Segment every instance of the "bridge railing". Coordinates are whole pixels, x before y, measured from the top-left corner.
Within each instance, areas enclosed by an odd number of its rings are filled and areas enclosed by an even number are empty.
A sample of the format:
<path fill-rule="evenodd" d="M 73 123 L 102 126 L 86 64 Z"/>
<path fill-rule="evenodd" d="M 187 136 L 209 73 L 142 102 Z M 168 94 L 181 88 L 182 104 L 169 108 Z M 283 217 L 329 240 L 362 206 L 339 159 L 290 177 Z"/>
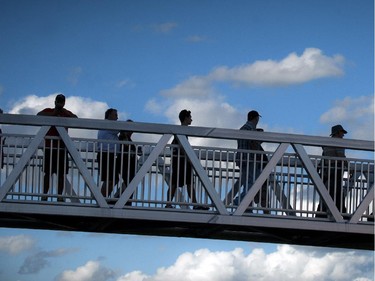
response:
<path fill-rule="evenodd" d="M 1 171 L 0 205 L 12 202 L 39 204 L 54 204 L 101 208 L 125 209 L 134 208 L 150 210 L 161 209 L 171 204 L 177 212 L 197 212 L 200 206 L 206 209 L 198 211 L 237 216 L 265 216 L 327 220 L 352 223 L 372 223 L 374 210 L 373 188 L 374 180 L 374 159 L 348 157 L 343 159 L 310 154 L 308 150 L 324 146 L 345 147 L 348 151 L 368 153 L 369 157 L 373 156 L 374 142 L 355 140 L 338 140 L 326 137 L 319 137 L 261 132 L 247 132 L 238 130 L 113 121 L 43 117 L 3 114 L 0 118 L 4 130 L 2 148 L 4 165 Z M 59 177 L 50 170 L 46 172 L 45 163 L 48 146 L 45 141 L 48 129 L 53 125 L 57 127 L 61 137 L 56 139 L 59 148 L 63 147 L 68 156 L 67 162 L 59 162 L 63 169 L 63 192 L 59 191 Z M 64 127 L 86 130 L 110 129 L 132 131 L 155 141 L 138 141 L 134 142 L 98 140 L 94 138 L 70 137 Z M 243 198 L 238 198 L 241 188 L 241 166 L 246 161 L 257 163 L 263 171 L 253 179 L 254 184 L 247 193 Z M 266 151 L 248 151 L 235 149 L 237 139 L 250 139 L 262 142 L 267 146 Z M 177 188 L 176 196 L 172 199 L 170 195 L 173 177 L 172 161 L 181 166 L 177 178 L 182 187 Z M 103 166 L 103 158 L 108 156 L 101 150 L 110 144 L 115 147 L 115 153 L 120 160 L 107 159 L 114 162 Z M 33 134 L 5 133 L 14 126 L 35 128 Z M 191 145 L 189 141 L 200 142 L 219 142 L 232 143 L 232 147 L 221 147 L 217 145 Z M 341 182 L 329 179 L 326 170 L 334 170 Z M 51 180 L 49 190 L 44 190 L 45 172 Z M 174 135 L 178 139 L 179 145 L 169 144 Z M 338 183 L 343 189 L 341 196 L 336 196 Z M 100 177 L 105 169 L 108 176 L 104 183 Z M 194 203 L 188 193 L 195 193 L 197 199 Z M 187 162 L 192 164 L 192 172 L 188 173 Z M 118 183 L 110 184 L 111 175 Z M 131 166 L 136 169 L 133 175 Z"/>

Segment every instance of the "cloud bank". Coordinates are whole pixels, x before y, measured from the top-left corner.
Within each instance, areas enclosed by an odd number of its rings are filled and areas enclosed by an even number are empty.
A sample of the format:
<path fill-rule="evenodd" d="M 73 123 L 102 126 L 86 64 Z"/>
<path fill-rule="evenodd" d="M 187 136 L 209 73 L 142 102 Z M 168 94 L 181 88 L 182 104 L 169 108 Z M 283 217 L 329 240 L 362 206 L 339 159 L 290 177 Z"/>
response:
<path fill-rule="evenodd" d="M 226 81 L 238 84 L 269 86 L 281 86 L 305 83 L 317 79 L 326 77 L 339 76 L 343 75 L 343 71 L 342 67 L 344 62 L 343 56 L 339 55 L 335 55 L 331 57 L 325 56 L 320 49 L 314 48 L 307 48 L 300 57 L 293 52 L 280 61 L 269 60 L 263 61 L 257 61 L 251 64 L 244 65 L 231 68 L 225 66 L 217 68 L 207 76 L 213 81 Z"/>
<path fill-rule="evenodd" d="M 245 281 L 249 280 L 272 281 L 277 280 L 282 281 L 293 280 L 316 281 L 347 281 L 351 280 L 362 281 L 371 281 L 374 273 L 372 265 L 374 261 L 372 252 L 356 251 L 336 251 L 303 247 L 297 247 L 286 245 L 280 245 L 275 252 L 266 254 L 262 249 L 254 249 L 250 254 L 245 254 L 243 249 L 239 248 L 227 252 L 223 251 L 213 252 L 207 249 L 201 249 L 194 252 L 187 252 L 180 255 L 173 265 L 160 268 L 152 275 L 148 275 L 140 271 L 133 271 L 117 277 L 116 281 L 170 281 L 174 280 L 187 281 L 195 280 L 206 281 Z M 56 280 L 61 281 L 70 280 L 88 280 L 101 281 L 112 280 L 114 273 L 111 269 L 106 268 L 96 261 L 90 261 L 74 270 L 65 271 Z"/>
<path fill-rule="evenodd" d="M 223 66 L 217 67 L 205 76 L 192 76 L 174 87 L 161 92 L 162 95 L 168 97 L 206 97 L 214 93 L 214 84 L 220 82 L 225 82 L 237 85 L 250 86 L 259 86 L 270 87 L 294 85 L 309 82 L 320 78 L 341 76 L 344 72 L 343 67 L 344 61 L 344 57 L 340 55 L 335 55 L 331 57 L 324 55 L 320 49 L 314 48 L 307 48 L 300 57 L 295 53 L 290 54 L 280 61 L 271 60 L 257 61 L 253 63 L 233 67 Z"/>
<path fill-rule="evenodd" d="M 114 271 L 110 270 L 103 266 L 97 261 L 88 261 L 85 265 L 81 266 L 74 270 L 69 270 L 65 271 L 61 274 L 54 280 L 58 281 L 97 281 L 114 280 L 111 278 L 115 276 Z"/>
<path fill-rule="evenodd" d="M 71 111 L 76 114 L 81 118 L 85 118 L 104 119 L 104 112 L 109 108 L 107 103 L 103 102 L 95 101 L 91 99 L 77 96 L 66 96 L 65 108 Z M 42 97 L 34 95 L 30 95 L 19 101 L 13 104 L 11 109 L 8 113 L 15 114 L 25 114 L 36 115 L 40 111 L 45 108 L 53 108 L 56 95 L 63 94 L 59 92 L 46 96 Z M 82 107 L 84 107 L 91 110 L 82 110 Z"/>

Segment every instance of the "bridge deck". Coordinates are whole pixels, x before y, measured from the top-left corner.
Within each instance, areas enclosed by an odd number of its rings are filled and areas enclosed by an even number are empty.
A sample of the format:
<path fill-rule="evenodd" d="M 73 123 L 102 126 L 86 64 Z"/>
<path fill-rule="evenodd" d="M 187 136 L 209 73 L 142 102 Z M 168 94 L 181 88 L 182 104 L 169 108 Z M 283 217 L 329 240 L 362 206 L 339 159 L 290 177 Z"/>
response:
<path fill-rule="evenodd" d="M 323 246 L 365 249 L 374 249 L 374 225 L 373 221 L 374 205 L 374 162 L 371 158 L 374 150 L 374 142 L 355 140 L 334 140 L 330 138 L 255 132 L 244 132 L 236 130 L 174 126 L 169 125 L 116 122 L 100 120 L 73 120 L 62 118 L 41 117 L 6 114 L 0 117 L 0 123 L 6 124 L 4 130 L 24 132 L 21 128 L 33 128 L 33 134 L 7 133 L 2 149 L 4 156 L 4 166 L 0 175 L 0 227 L 18 227 L 151 235 L 179 236 Z M 133 131 L 154 141 L 133 142 L 137 152 L 132 161 L 137 168 L 135 176 L 127 182 L 120 180 L 112 192 L 102 195 L 98 154 L 102 154 L 95 138 L 71 138 L 63 127 L 76 128 L 83 131 L 102 129 L 125 130 Z M 58 124 L 61 140 L 69 153 L 68 172 L 64 180 L 64 193 L 58 194 L 56 174 L 52 176 L 51 187 L 47 195 L 43 191 L 43 167 L 45 151 L 44 138 L 49 126 Z M 192 202 L 187 193 L 187 186 L 177 189 L 177 196 L 172 200 L 168 199 L 168 191 L 171 184 L 171 162 L 174 157 L 183 157 L 192 164 L 194 173 L 188 176 L 183 174 L 185 184 L 190 176 L 198 202 Z M 240 168 L 235 160 L 238 154 L 251 156 L 264 168 L 245 197 L 238 201 L 234 201 L 239 191 L 234 184 L 240 179 Z M 335 200 L 329 193 L 330 188 L 317 171 L 320 163 L 327 163 L 338 173 L 342 173 L 343 195 L 340 200 L 345 209 L 338 209 Z M 344 159 L 324 157 L 307 152 L 323 146 L 344 147 L 355 155 L 361 153 L 368 157 L 348 157 L 344 166 Z M 236 140 L 243 138 L 262 141 L 266 152 L 236 150 Z M 128 142 L 113 142 L 122 158 L 130 152 Z M 186 139 L 186 134 L 191 142 L 198 141 L 208 145 L 192 146 Z M 178 137 L 180 145 L 170 145 L 173 134 Z M 124 175 L 129 173 L 129 159 L 121 170 Z M 209 210 L 197 210 L 192 207 L 203 206 Z M 175 208 L 165 208 L 166 204 L 172 204 Z M 111 143 L 101 141 L 101 146 Z M 212 145 L 217 141 L 223 145 Z"/>

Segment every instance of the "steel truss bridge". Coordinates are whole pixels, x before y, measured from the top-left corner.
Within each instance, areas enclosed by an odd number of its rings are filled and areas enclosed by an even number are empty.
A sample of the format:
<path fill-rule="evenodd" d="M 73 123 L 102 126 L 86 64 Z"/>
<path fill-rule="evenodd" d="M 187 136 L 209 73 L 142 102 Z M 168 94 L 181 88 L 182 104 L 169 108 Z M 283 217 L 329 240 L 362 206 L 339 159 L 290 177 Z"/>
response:
<path fill-rule="evenodd" d="M 0 176 L 0 227 L 29 228 L 60 230 L 205 238 L 363 249 L 374 250 L 374 141 L 369 141 L 289 134 L 228 129 L 116 121 L 2 114 L 0 120 L 3 130 L 2 139 L 3 165 Z M 68 155 L 68 171 L 63 177 L 64 189 L 62 193 L 57 192 L 57 174 L 51 175 L 51 185 L 47 194 L 43 189 L 47 132 L 51 126 L 55 126 L 60 135 L 58 142 L 64 145 Z M 96 156 L 103 153 L 103 144 L 115 147 L 117 157 L 127 159 L 128 163 L 123 160 L 119 181 L 112 191 L 108 188 L 109 182 L 101 182 L 99 164 Z M 247 161 L 261 161 L 263 169 L 245 196 L 238 201 L 234 201 L 239 191 L 235 184 L 240 179 L 240 167 L 236 163 L 236 155 L 247 155 Z M 130 153 L 129 143 L 124 141 L 97 141 L 96 134 L 99 129 L 132 131 L 140 141 L 133 142 L 136 148 L 133 159 L 136 169 L 134 177 L 121 177 L 129 171 L 129 158 L 123 156 Z M 191 176 L 192 185 L 178 188 L 176 196 L 172 200 L 167 196 L 171 182 L 171 161 L 174 156 L 183 158 L 191 163 L 194 173 L 181 175 L 186 183 Z M 343 192 L 339 202 L 328 193 L 330 188 L 318 171 L 321 163 L 329 163 L 329 168 L 341 174 Z M 265 151 L 242 151 L 236 149 L 237 139 L 247 139 L 260 141 Z M 322 146 L 346 148 L 347 159 L 320 156 Z M 187 188 L 193 188 L 198 202 L 193 202 L 187 194 Z M 178 138 L 179 145 L 171 145 L 172 137 Z M 116 176 L 113 168 L 107 172 Z M 196 209 L 197 205 L 209 210 Z M 169 203 L 174 208 L 164 208 Z M 100 192 L 103 185 L 106 193 Z"/>

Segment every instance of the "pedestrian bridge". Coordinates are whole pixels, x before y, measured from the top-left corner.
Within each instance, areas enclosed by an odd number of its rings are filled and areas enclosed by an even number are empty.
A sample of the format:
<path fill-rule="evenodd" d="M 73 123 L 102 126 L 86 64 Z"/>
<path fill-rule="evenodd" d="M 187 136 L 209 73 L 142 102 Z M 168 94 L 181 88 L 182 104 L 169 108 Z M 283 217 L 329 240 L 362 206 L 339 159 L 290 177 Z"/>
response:
<path fill-rule="evenodd" d="M 2 114 L 0 120 L 3 131 L 1 148 L 3 153 L 3 165 L 0 176 L 0 227 L 31 228 L 58 230 L 206 238 L 362 249 L 374 249 L 374 141 L 368 141 L 301 135 L 214 128 L 116 121 Z M 64 191 L 59 195 L 57 188 L 57 176 L 53 174 L 48 194 L 43 191 L 43 178 L 46 134 L 51 126 L 56 126 L 60 136 L 59 142 L 65 146 L 68 153 L 68 172 L 63 177 Z M 122 162 L 121 174 L 129 173 L 130 161 L 135 161 L 136 173 L 131 177 L 122 177 L 111 193 L 108 189 L 102 196 L 101 187 L 108 188 L 109 182 L 101 183 L 97 157 L 103 144 L 116 144 L 117 156 L 128 160 Z M 169 199 L 168 192 L 171 181 L 171 158 L 184 156 L 193 165 L 193 173 L 177 176 L 191 179 L 197 202 L 193 202 L 187 194 L 187 186 L 178 188 L 175 198 Z M 234 186 L 239 179 L 240 169 L 236 163 L 236 155 L 248 155 L 249 161 L 258 161 L 263 169 L 243 199 L 233 203 L 239 191 Z M 136 152 L 131 152 L 125 141 L 102 141 L 99 146 L 96 137 L 98 129 L 122 130 L 134 132 Z M 341 174 L 342 182 L 335 184 L 343 187 L 343 192 L 339 202 L 329 194 L 329 189 L 338 187 L 327 186 L 319 169 L 323 163 L 329 163 L 329 168 Z M 241 151 L 236 149 L 237 139 L 248 139 L 260 141 L 265 151 Z M 347 159 L 320 156 L 322 146 L 345 147 Z M 180 145 L 172 145 L 171 140 L 176 135 Z M 123 156 L 130 153 L 135 153 L 133 158 Z M 169 203 L 175 208 L 164 208 Z M 208 210 L 193 208 L 205 206 Z"/>

